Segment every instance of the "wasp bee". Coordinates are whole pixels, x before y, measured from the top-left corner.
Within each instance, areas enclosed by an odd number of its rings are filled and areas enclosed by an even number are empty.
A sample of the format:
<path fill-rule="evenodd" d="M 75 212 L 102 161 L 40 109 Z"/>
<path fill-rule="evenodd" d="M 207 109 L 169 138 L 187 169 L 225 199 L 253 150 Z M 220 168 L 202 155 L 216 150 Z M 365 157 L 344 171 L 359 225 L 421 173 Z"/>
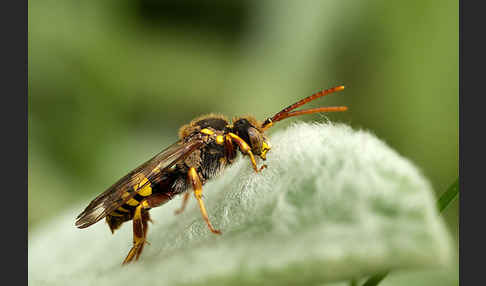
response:
<path fill-rule="evenodd" d="M 264 160 L 271 146 L 264 132 L 278 121 L 294 116 L 323 112 L 347 111 L 346 106 L 310 108 L 298 111 L 293 110 L 315 99 L 337 91 L 343 90 L 345 86 L 338 86 L 318 92 L 287 107 L 273 116 L 261 122 L 250 116 L 236 118 L 229 122 L 224 116 L 212 114 L 202 116 L 181 127 L 179 131 L 179 140 L 123 177 L 93 200 L 77 218 L 75 225 L 79 228 L 85 228 L 90 226 L 104 218 L 113 234 L 124 222 L 133 220 L 133 245 L 123 262 L 125 264 L 138 259 L 143 250 L 146 240 L 150 218 L 149 210 L 167 203 L 177 195 L 184 194 L 181 207 L 175 211 L 177 215 L 184 211 L 192 189 L 203 218 L 212 233 L 218 234 L 222 233 L 212 226 L 202 199 L 203 191 L 202 186 L 209 180 L 220 174 L 227 166 L 233 163 L 239 151 L 248 157 L 255 172 L 260 172 L 266 165 L 258 167 L 255 158 L 257 156 Z"/>

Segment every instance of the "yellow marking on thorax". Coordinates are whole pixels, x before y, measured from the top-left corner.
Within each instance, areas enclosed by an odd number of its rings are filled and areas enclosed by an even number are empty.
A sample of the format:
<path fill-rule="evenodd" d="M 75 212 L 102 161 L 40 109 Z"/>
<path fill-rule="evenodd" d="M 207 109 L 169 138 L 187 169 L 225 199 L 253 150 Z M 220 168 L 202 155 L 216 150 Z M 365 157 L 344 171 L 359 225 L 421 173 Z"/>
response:
<path fill-rule="evenodd" d="M 145 176 L 144 179 L 138 184 L 133 187 L 136 192 L 142 196 L 148 196 L 152 194 L 152 190 L 151 185 L 147 178 Z M 141 188 L 139 187 L 144 186 Z M 145 186 L 142 185 L 146 184 L 145 185 Z"/>
<path fill-rule="evenodd" d="M 224 142 L 224 137 L 222 135 L 218 135 L 217 137 L 216 135 L 216 142 L 217 144 L 222 145 Z"/>
<path fill-rule="evenodd" d="M 205 128 L 200 131 L 200 132 L 207 135 L 213 135 L 214 133 L 213 131 L 207 128 Z"/>

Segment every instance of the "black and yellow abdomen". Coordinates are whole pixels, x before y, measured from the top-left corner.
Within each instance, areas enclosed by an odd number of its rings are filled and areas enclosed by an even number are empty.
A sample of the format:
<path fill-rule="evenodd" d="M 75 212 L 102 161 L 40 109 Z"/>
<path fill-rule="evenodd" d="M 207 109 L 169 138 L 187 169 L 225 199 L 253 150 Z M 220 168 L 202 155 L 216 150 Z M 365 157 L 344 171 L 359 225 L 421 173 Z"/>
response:
<path fill-rule="evenodd" d="M 106 220 L 112 232 L 120 227 L 121 224 L 132 219 L 136 207 L 140 204 L 142 200 L 152 195 L 154 189 L 157 189 L 157 185 L 151 183 L 147 183 L 148 179 L 144 176 L 140 183 L 133 186 L 133 190 L 137 193 L 125 203 L 121 206 L 106 216 Z M 132 195 L 128 192 L 124 192 L 121 198 L 125 198 Z M 138 188 L 143 187 L 140 189 Z"/>

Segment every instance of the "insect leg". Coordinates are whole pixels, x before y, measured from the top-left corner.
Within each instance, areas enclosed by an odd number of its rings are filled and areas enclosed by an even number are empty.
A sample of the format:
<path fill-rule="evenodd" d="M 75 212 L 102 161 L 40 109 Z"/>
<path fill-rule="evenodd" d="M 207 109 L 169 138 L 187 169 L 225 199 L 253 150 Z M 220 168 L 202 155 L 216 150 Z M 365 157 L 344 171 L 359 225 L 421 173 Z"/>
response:
<path fill-rule="evenodd" d="M 228 140 L 236 142 L 240 148 L 241 152 L 245 154 L 249 155 L 251 163 L 255 172 L 259 173 L 258 172 L 267 167 L 266 165 L 263 165 L 259 168 L 258 168 L 253 154 L 249 145 L 242 138 L 235 134 L 231 132 L 230 131 L 227 135 L 226 140 Z"/>
<path fill-rule="evenodd" d="M 133 221 L 133 245 L 125 259 L 122 264 L 126 264 L 132 261 L 135 256 L 135 260 L 137 260 L 142 252 L 146 240 L 148 229 L 148 221 L 151 221 L 148 211 L 149 209 L 160 205 L 168 201 L 171 197 L 166 194 L 153 194 L 140 202 L 140 203 L 136 208 L 132 219 Z"/>
<path fill-rule="evenodd" d="M 141 253 L 142 253 L 145 243 L 147 243 L 149 242 L 146 239 L 148 231 L 148 222 L 151 221 L 149 212 L 148 211 L 144 211 L 143 213 L 142 211 L 142 219 L 143 237 L 144 243 L 140 246 L 136 254 L 135 260 L 138 260 Z"/>
<path fill-rule="evenodd" d="M 189 192 L 186 192 L 184 195 L 181 207 L 180 209 L 175 210 L 175 213 L 176 215 L 181 214 L 184 210 L 187 204 L 189 197 Z"/>
<path fill-rule="evenodd" d="M 195 198 L 197 199 L 202 216 L 204 220 L 205 220 L 210 231 L 216 234 L 222 233 L 218 230 L 214 229 L 214 228 L 209 220 L 208 215 L 206 209 L 202 200 L 202 184 L 198 175 L 194 167 L 191 167 L 188 172 L 188 178 L 191 183 L 193 187 Z"/>
<path fill-rule="evenodd" d="M 125 264 L 131 262 L 131 261 L 136 254 L 138 256 L 142 249 L 145 242 L 145 237 L 147 236 L 143 233 L 142 210 L 142 204 L 139 204 L 136 208 L 133 217 L 133 245 L 127 256 L 123 262 L 122 264 Z"/>

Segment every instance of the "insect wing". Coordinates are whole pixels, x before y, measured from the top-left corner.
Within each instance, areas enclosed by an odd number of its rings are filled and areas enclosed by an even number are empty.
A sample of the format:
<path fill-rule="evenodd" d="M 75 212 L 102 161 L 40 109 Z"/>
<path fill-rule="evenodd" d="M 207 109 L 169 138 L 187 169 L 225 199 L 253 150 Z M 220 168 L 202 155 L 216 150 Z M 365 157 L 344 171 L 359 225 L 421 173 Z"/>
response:
<path fill-rule="evenodd" d="M 166 170 L 178 162 L 185 159 L 188 155 L 202 146 L 205 143 L 199 139 L 194 139 L 184 143 L 180 141 L 173 144 L 123 177 L 92 201 L 81 214 L 78 215 L 75 225 L 79 228 L 85 228 L 97 222 L 129 200 L 148 183 L 152 182 L 162 175 Z M 146 178 L 148 180 L 143 183 Z"/>

